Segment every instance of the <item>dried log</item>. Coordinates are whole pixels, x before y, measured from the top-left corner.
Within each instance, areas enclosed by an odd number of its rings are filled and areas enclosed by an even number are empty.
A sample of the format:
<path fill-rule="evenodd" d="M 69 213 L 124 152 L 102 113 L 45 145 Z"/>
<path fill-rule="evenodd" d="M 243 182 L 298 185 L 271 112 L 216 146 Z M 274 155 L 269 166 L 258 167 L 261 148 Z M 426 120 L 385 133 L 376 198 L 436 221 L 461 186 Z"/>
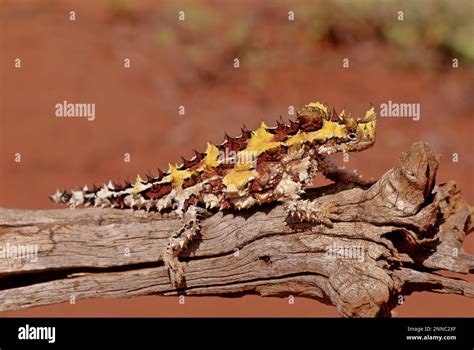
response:
<path fill-rule="evenodd" d="M 24 210 L 0 209 L 0 244 L 4 256 L 9 249 L 30 246 L 38 247 L 37 259 L 30 260 L 10 257 L 0 258 L 0 311 L 12 310 L 69 301 L 72 295 L 76 298 L 129 297 L 152 294 L 171 295 L 179 294 L 232 296 L 255 293 L 265 296 L 304 296 L 334 305 L 342 315 L 352 317 L 390 316 L 400 296 L 421 290 L 474 297 L 474 285 L 458 278 L 451 278 L 436 273 L 443 270 L 467 275 L 474 270 L 474 257 L 463 252 L 462 245 L 466 234 L 472 231 L 472 209 L 463 198 L 456 184 L 452 182 L 435 186 L 438 158 L 425 143 L 417 142 L 407 153 L 403 153 L 397 165 L 367 189 L 340 183 L 309 191 L 307 196 L 318 203 L 335 202 L 343 211 L 333 227 L 297 222 L 289 218 L 281 205 L 270 205 L 246 211 L 220 212 L 204 221 L 201 234 L 179 259 L 185 264 L 186 287 L 176 291 L 171 285 L 161 257 L 169 236 L 179 228 L 180 221 L 171 215 L 138 211 L 103 209 Z"/>

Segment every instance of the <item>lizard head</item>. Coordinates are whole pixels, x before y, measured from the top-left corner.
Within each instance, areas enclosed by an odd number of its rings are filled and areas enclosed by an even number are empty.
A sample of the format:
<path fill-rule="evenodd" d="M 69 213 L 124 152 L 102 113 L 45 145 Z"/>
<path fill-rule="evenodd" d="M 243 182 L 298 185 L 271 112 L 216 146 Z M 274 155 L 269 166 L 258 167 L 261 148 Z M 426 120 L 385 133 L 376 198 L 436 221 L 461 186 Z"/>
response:
<path fill-rule="evenodd" d="M 305 105 L 298 113 L 298 122 L 301 130 L 312 143 L 318 150 L 318 154 L 329 154 L 339 152 L 361 151 L 370 147 L 375 143 L 376 135 L 376 114 L 373 107 L 368 110 L 363 118 L 355 119 L 350 116 L 346 116 L 344 111 L 339 114 L 334 112 L 330 112 L 327 106 L 318 102 Z"/>

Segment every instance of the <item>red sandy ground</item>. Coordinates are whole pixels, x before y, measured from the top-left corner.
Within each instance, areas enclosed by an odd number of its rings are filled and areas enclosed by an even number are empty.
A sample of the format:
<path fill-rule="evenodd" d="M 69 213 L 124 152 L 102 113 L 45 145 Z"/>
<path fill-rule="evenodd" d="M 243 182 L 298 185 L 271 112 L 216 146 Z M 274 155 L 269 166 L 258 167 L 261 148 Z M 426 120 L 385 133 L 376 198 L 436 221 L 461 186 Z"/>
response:
<path fill-rule="evenodd" d="M 207 29 L 175 20 L 177 13 L 166 10 L 170 3 L 153 6 L 151 1 L 142 2 L 134 15 L 114 20 L 107 9 L 92 2 L 55 1 L 39 3 L 9 1 L 2 4 L 1 77 L 1 140 L 0 207 L 41 209 L 55 208 L 46 197 L 57 189 L 134 177 L 159 167 L 166 168 L 168 161 L 180 161 L 179 156 L 191 157 L 193 147 L 203 151 L 206 141 L 220 142 L 225 132 L 238 135 L 242 123 L 253 129 L 263 120 L 271 126 L 280 113 L 287 118 L 289 105 L 299 106 L 314 100 L 326 101 L 340 110 L 344 108 L 359 116 L 373 103 L 376 107 L 385 101 L 421 103 L 421 120 L 416 122 L 406 118 L 379 118 L 377 146 L 368 151 L 352 155 L 347 166 L 376 179 L 394 165 L 401 152 L 407 150 L 416 140 L 425 140 L 442 156 L 437 182 L 456 180 L 469 202 L 474 202 L 472 142 L 474 98 L 473 71 L 463 65 L 457 69 L 452 68 L 450 62 L 432 62 L 378 42 L 366 42 L 340 47 L 307 41 L 301 26 L 288 24 L 286 20 L 287 7 L 273 7 L 263 3 L 254 11 L 249 2 L 219 4 L 208 0 L 217 16 L 207 20 Z M 247 296 L 240 299 L 228 299 L 213 297 L 187 298 L 186 305 L 179 305 L 176 298 L 145 297 L 128 300 L 90 300 L 5 313 L 4 316 L 75 315 L 166 315 L 337 316 L 335 308 L 310 300 L 297 298 L 295 305 L 288 305 L 287 299 Z M 416 292 L 398 310 L 400 316 L 474 316 L 473 299 Z M 63 101 L 96 103 L 96 121 L 54 117 L 54 105 Z M 229 35 L 237 18 L 253 19 L 249 39 L 237 49 L 230 42 Z M 169 27 L 174 33 L 175 40 L 157 40 L 163 27 Z M 465 241 L 465 250 L 474 255 L 474 240 L 472 236 Z M 124 70 L 122 60 L 129 57 L 133 67 Z M 241 58 L 239 70 L 232 67 L 234 56 Z M 68 12 L 76 10 L 76 22 L 68 21 Z M 342 69 L 342 60 L 347 56 L 350 60 L 350 68 Z M 22 61 L 22 69 L 15 69 L 13 63 L 18 56 Z M 186 116 L 178 116 L 178 105 L 185 105 Z M 131 153 L 131 163 L 123 163 L 123 153 Z M 452 163 L 452 153 L 459 153 L 459 163 Z M 14 155 L 21 152 L 21 163 L 14 162 Z"/>

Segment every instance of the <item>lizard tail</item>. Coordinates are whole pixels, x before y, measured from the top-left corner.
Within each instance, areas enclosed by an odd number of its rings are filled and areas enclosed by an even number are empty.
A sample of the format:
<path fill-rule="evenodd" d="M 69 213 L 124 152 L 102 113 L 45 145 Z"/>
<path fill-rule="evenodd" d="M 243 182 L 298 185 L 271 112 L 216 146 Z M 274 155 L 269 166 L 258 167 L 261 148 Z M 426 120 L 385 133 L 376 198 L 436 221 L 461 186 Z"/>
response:
<path fill-rule="evenodd" d="M 65 204 L 73 208 L 80 205 L 88 206 L 115 207 L 119 206 L 123 207 L 123 203 L 121 204 L 119 192 L 123 190 L 116 185 L 114 186 L 110 180 L 107 185 L 106 183 L 101 187 L 95 187 L 89 191 L 87 185 L 80 189 L 74 189 L 69 192 L 67 191 L 61 191 L 57 190 L 54 194 L 49 196 L 50 200 L 55 203 L 60 203 Z M 130 185 L 126 185 L 127 188 Z"/>

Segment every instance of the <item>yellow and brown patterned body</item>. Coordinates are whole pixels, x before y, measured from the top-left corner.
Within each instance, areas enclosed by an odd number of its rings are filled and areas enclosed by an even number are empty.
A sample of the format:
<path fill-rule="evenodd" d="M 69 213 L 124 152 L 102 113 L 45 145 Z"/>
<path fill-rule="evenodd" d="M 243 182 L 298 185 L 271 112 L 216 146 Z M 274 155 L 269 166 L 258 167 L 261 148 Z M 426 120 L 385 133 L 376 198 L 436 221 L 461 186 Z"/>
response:
<path fill-rule="evenodd" d="M 277 126 L 269 127 L 263 123 L 254 131 L 243 130 L 239 137 L 228 137 L 220 146 L 208 143 L 205 153 L 198 153 L 190 160 L 184 160 L 182 165 L 169 165 L 168 172 L 161 172 L 155 177 L 148 177 L 145 181 L 138 176 L 135 183 L 121 186 L 109 184 L 92 190 L 85 189 L 69 192 L 58 192 L 51 197 L 52 201 L 65 203 L 74 206 L 81 204 L 99 206 L 156 210 L 172 209 L 182 213 L 190 206 L 222 210 L 234 208 L 241 209 L 268 202 L 297 198 L 312 181 L 315 173 L 319 170 L 318 163 L 321 157 L 337 152 L 359 151 L 372 146 L 375 141 L 376 119 L 372 107 L 360 121 L 345 116 L 344 112 L 338 115 L 323 104 L 316 102 L 307 105 L 300 110 L 296 121 L 292 121 L 288 124 L 278 122 Z"/>

